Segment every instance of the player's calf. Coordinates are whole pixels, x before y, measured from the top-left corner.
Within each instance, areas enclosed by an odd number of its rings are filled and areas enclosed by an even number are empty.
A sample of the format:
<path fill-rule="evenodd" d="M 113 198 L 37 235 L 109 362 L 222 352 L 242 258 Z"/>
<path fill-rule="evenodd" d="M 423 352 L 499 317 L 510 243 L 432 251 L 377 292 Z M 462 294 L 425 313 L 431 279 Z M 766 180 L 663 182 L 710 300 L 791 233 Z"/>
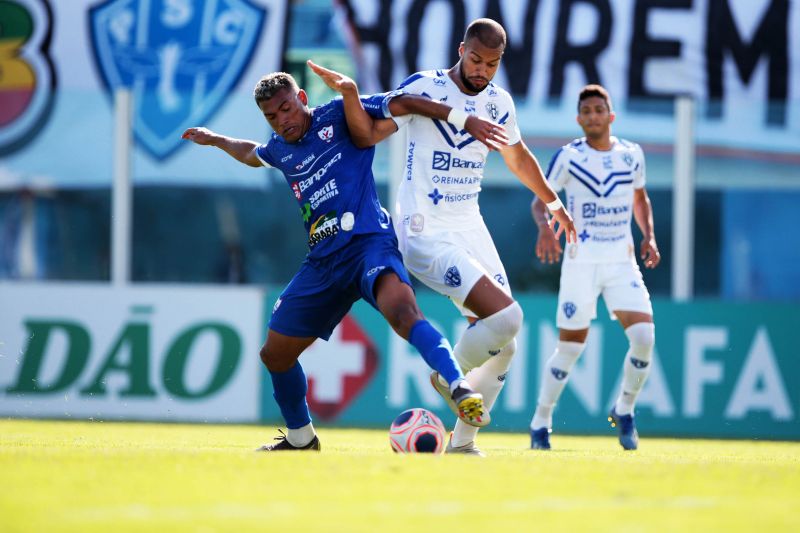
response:
<path fill-rule="evenodd" d="M 630 347 L 626 355 L 623 370 L 623 379 L 620 394 L 615 405 L 616 412 L 621 415 L 632 414 L 636 400 L 646 381 L 649 374 L 655 338 L 654 331 L 654 324 L 650 322 L 639 322 L 628 327 L 625 331 L 630 343 Z"/>

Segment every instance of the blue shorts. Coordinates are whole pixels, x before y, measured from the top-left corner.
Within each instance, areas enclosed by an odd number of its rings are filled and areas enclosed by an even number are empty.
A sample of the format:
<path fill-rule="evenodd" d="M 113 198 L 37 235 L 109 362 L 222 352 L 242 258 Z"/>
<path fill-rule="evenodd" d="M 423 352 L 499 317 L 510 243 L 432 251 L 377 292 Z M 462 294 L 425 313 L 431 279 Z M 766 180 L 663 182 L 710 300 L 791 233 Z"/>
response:
<path fill-rule="evenodd" d="M 411 286 L 411 281 L 402 261 L 395 235 L 387 233 L 354 236 L 348 245 L 338 252 L 321 259 L 306 259 L 298 272 L 281 294 L 273 309 L 269 328 L 284 335 L 295 337 L 313 337 L 328 340 L 337 324 L 341 321 L 355 302 L 362 298 L 378 310 L 374 294 L 374 285 L 379 276 L 392 271 L 405 283 Z"/>

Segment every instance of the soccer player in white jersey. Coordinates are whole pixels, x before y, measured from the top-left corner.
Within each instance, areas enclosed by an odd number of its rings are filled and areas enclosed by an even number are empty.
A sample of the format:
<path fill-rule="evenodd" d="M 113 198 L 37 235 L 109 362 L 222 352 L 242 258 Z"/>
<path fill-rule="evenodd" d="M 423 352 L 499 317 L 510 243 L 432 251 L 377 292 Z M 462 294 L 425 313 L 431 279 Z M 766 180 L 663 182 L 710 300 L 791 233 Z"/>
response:
<path fill-rule="evenodd" d="M 537 407 L 531 422 L 531 448 L 550 450 L 549 434 L 552 427 L 552 412 L 566 384 L 570 371 L 584 349 L 591 320 L 596 317 L 597 297 L 602 293 L 607 309 L 623 326 L 630 345 L 623 364 L 622 386 L 608 420 L 618 427 L 620 445 L 627 450 L 637 450 L 639 440 L 634 420 L 635 401 L 649 373 L 655 338 L 651 301 L 635 258 L 630 222 L 632 214 L 644 236 L 638 251 L 645 267 L 656 268 L 660 257 L 654 233 L 652 207 L 645 188 L 645 160 L 640 146 L 611 135 L 611 125 L 615 118 L 609 94 L 602 86 L 593 84 L 583 88 L 579 95 L 577 121 L 586 136 L 560 148 L 553 158 L 547 172 L 548 183 L 557 191 L 565 190 L 567 208 L 575 218 L 579 242 L 569 245 L 562 264 L 557 315 L 559 341 L 542 374 Z M 544 206 L 535 198 L 530 209 L 539 230 L 536 253 L 541 262 L 554 263 L 563 255 L 561 245 L 549 230 Z"/>
<path fill-rule="evenodd" d="M 493 121 L 504 128 L 508 143 L 498 148 L 506 164 L 521 182 L 541 198 L 553 215 L 549 231 L 555 238 L 565 232 L 569 243 L 577 240 L 572 218 L 547 183 L 538 162 L 521 139 L 510 94 L 491 81 L 499 66 L 506 44 L 506 34 L 501 25 L 490 19 L 477 19 L 470 24 L 459 47 L 460 59 L 451 69 L 415 73 L 386 98 L 390 103 L 406 94 L 424 95 L 453 107 L 446 121 L 411 115 L 396 118 L 399 126 L 405 122 L 407 136 L 405 162 L 396 208 L 395 227 L 404 261 L 409 271 L 429 287 L 450 298 L 470 323 L 453 350 L 473 389 L 482 393 L 486 408 L 490 410 L 502 388 L 516 345 L 515 338 L 522 325 L 523 313 L 519 304 L 512 298 L 507 276 L 479 210 L 478 198 L 489 148 L 471 136 L 465 129 L 465 122 L 476 116 Z M 475 445 L 477 430 L 458 421 L 445 452 L 484 455 Z M 439 393 L 446 397 L 447 388 L 435 371 L 430 380 Z"/>

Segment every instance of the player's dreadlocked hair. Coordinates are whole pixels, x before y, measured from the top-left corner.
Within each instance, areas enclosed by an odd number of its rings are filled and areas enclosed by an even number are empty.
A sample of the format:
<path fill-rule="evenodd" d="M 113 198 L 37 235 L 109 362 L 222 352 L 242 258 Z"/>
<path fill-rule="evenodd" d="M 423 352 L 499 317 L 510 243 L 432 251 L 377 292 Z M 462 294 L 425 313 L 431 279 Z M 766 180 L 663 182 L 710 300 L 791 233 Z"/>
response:
<path fill-rule="evenodd" d="M 583 100 L 593 97 L 599 97 L 604 100 L 609 111 L 612 110 L 611 98 L 607 90 L 602 86 L 598 84 L 589 84 L 584 87 L 579 94 L 578 103 L 578 111 L 580 111 L 580 105 Z"/>
<path fill-rule="evenodd" d="M 482 44 L 488 48 L 495 49 L 500 48 L 504 49 L 506 45 L 506 33 L 503 27 L 497 22 L 488 18 L 479 18 L 470 23 L 466 30 L 463 40 L 465 43 L 470 39 L 474 37 L 478 39 Z"/>
<path fill-rule="evenodd" d="M 270 99 L 280 90 L 286 88 L 292 89 L 295 92 L 299 92 L 299 86 L 290 74 L 283 72 L 276 72 L 263 76 L 257 83 L 254 90 L 254 97 L 257 104 Z"/>

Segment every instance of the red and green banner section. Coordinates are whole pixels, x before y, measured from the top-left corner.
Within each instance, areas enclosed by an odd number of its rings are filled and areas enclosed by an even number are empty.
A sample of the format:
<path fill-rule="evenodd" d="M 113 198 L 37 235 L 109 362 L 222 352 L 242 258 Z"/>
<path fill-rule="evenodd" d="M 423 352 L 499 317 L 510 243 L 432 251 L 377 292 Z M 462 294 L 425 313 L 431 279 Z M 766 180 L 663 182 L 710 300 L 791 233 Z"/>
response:
<path fill-rule="evenodd" d="M 728 437 L 763 439 L 800 439 L 800 364 L 794 348 L 794 333 L 800 329 L 800 314 L 797 304 L 740 304 L 711 301 L 680 304 L 665 300 L 654 301 L 657 345 L 650 377 L 638 401 L 637 418 L 642 435 Z M 369 306 L 359 301 L 328 342 L 318 341 L 300 358 L 309 380 L 309 402 L 316 425 L 387 427 L 399 412 L 416 406 L 431 409 L 451 427 L 455 420 L 428 382 L 429 369 L 411 346 L 394 334 L 380 315 Z M 554 414 L 554 432 L 568 434 L 602 434 L 611 431 L 605 416 L 617 394 L 627 339 L 618 323 L 610 319 L 601 301 L 584 353 L 571 373 L 569 382 Z M 535 405 L 539 377 L 558 339 L 554 322 L 556 298 L 527 295 L 517 295 L 525 313 L 525 325 L 518 339 L 518 352 L 492 416 L 494 431 L 526 431 Z M 419 294 L 420 307 L 429 319 L 453 342 L 467 325 L 447 300 L 439 295 Z M 264 371 L 262 420 L 281 424 L 268 377 Z M 267 317 L 277 296 L 276 292 L 267 298 Z"/>

